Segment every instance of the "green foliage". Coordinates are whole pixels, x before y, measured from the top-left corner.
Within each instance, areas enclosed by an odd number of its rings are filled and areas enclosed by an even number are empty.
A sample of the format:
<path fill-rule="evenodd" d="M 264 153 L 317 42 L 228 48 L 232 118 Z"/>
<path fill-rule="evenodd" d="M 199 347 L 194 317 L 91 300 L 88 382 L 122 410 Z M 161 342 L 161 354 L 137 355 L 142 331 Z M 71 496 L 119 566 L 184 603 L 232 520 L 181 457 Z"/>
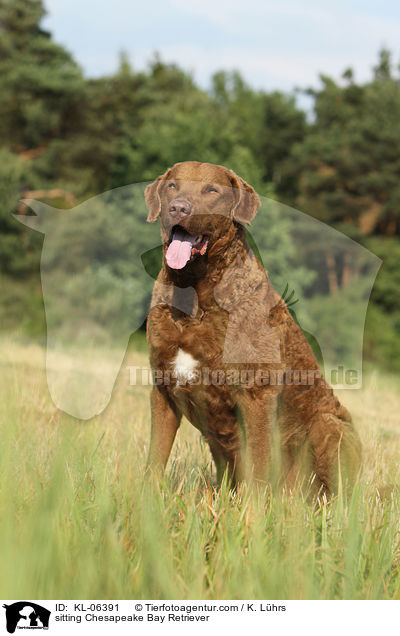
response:
<path fill-rule="evenodd" d="M 368 240 L 367 246 L 383 260 L 383 264 L 377 276 L 372 295 L 367 318 L 365 340 L 365 352 L 368 360 L 393 371 L 400 372 L 400 244 L 398 240 L 394 238 L 375 237 Z"/>
<path fill-rule="evenodd" d="M 0 83 L 0 137 L 4 143 L 18 152 L 27 151 L 50 141 L 61 134 L 72 105 L 78 103 L 83 89 L 83 81 L 81 71 L 66 50 L 52 41 L 49 33 L 45 32 L 40 26 L 44 11 L 41 0 L 0 0 L 0 26 L 1 30 L 0 51 L 1 66 Z"/>
<path fill-rule="evenodd" d="M 283 200 L 329 224 L 362 243 L 368 235 L 382 238 L 374 245 L 385 261 L 373 298 L 378 313 L 390 326 L 391 340 L 398 338 L 398 260 L 395 246 L 400 234 L 400 157 L 400 83 L 387 50 L 381 50 L 371 81 L 359 85 L 351 68 L 344 71 L 341 84 L 322 74 L 320 89 L 308 91 L 314 99 L 314 119 L 308 122 L 291 94 L 253 90 L 237 71 L 219 71 L 213 76 L 209 92 L 198 88 L 189 74 L 155 56 L 145 71 L 136 71 L 122 52 L 118 69 L 113 75 L 87 80 L 69 53 L 42 28 L 43 0 L 0 0 L 0 269 L 11 280 L 2 287 L 10 290 L 13 280 L 23 279 L 35 290 L 37 278 L 42 236 L 19 225 L 10 215 L 26 192 L 42 191 L 35 196 L 55 206 L 70 207 L 94 195 L 127 184 L 150 181 L 175 162 L 194 159 L 226 165 L 252 184 L 262 196 Z M 321 308 L 332 291 L 329 267 L 334 267 L 340 288 L 343 268 L 341 258 L 329 266 L 317 240 L 295 232 L 279 214 L 264 207 L 261 214 L 271 222 L 253 226 L 254 239 L 273 280 L 281 293 L 287 285 L 296 295 L 321 296 Z M 110 231 L 124 248 L 115 254 L 114 265 L 99 270 L 99 298 L 92 313 L 100 316 L 117 293 L 134 292 L 128 278 L 144 279 L 146 269 L 154 274 L 159 264 L 159 252 L 148 244 L 153 231 L 134 220 L 120 222 Z M 129 266 L 123 263 L 128 253 L 129 233 L 141 234 L 145 265 Z M 366 348 L 380 359 L 386 359 L 388 347 L 377 337 L 375 345 Z M 84 265 L 78 256 L 74 267 L 82 267 L 73 284 L 75 290 L 84 287 Z M 41 322 L 35 318 L 19 323 L 31 326 L 36 333 Z M 350 274 L 353 280 L 363 269 L 358 263 Z M 88 260 L 91 248 L 84 240 Z M 106 278 L 110 291 L 103 295 Z M 3 290 L 3 303 L 11 297 Z M 322 276 L 312 276 L 310 270 L 317 270 Z M 329 257 L 335 259 L 335 244 Z M 10 315 L 16 315 L 15 307 L 10 307 Z M 24 313 L 35 313 L 27 306 Z M 119 219 L 117 211 L 110 218 Z"/>
<path fill-rule="evenodd" d="M 19 223 L 12 217 L 11 212 L 15 210 L 18 198 L 18 192 L 28 172 L 25 163 L 7 148 L 0 146 L 0 266 L 1 272 L 18 278 L 38 269 L 42 239 L 35 233 L 27 234 Z"/>
<path fill-rule="evenodd" d="M 371 302 L 368 308 L 366 320 L 366 328 L 364 336 L 364 355 L 367 363 L 365 367 L 370 368 L 375 365 L 377 367 L 389 370 L 393 372 L 400 373 L 400 314 L 385 313 L 383 309 L 378 305 Z"/>
<path fill-rule="evenodd" d="M 116 345 L 120 337 L 125 339 L 130 332 L 140 327 L 147 313 L 154 280 L 146 275 L 140 256 L 149 251 L 149 246 L 159 243 L 157 227 L 145 224 L 146 212 L 142 186 L 132 187 L 116 190 L 103 197 L 97 197 L 82 204 L 74 210 L 55 211 L 50 209 L 41 229 L 46 232 L 46 243 L 42 259 L 41 271 L 46 294 L 46 317 L 61 338 L 85 336 L 91 330 L 96 329 L 98 338 L 103 341 L 112 342 Z M 149 268 L 155 270 L 152 266 L 154 255 L 150 259 Z"/>
<path fill-rule="evenodd" d="M 339 360 L 341 364 L 350 368 L 360 359 L 358 355 L 361 335 L 359 317 L 365 315 L 365 293 L 369 291 L 369 280 L 361 281 L 355 281 L 328 297 L 320 294 L 314 296 L 307 301 L 306 309 L 307 327 L 311 333 L 315 333 L 325 346 L 324 351 L 325 363 Z M 304 311 L 300 302 L 299 307 L 295 309 L 299 316 L 301 325 Z M 330 337 L 335 333 L 335 338 Z"/>
<path fill-rule="evenodd" d="M 296 202 L 300 208 L 331 224 L 340 224 L 342 230 L 355 226 L 361 235 L 375 233 L 400 234 L 399 218 L 400 186 L 399 178 L 400 164 L 398 149 L 400 141 L 400 81 L 390 76 L 387 53 L 383 52 L 373 80 L 365 85 L 356 85 L 350 77 L 344 86 L 339 85 L 327 76 L 321 76 L 322 90 L 311 92 L 315 100 L 315 119 L 303 142 L 295 146 L 292 156 L 286 167 L 289 178 L 297 180 L 298 188 Z"/>
<path fill-rule="evenodd" d="M 370 238 L 367 244 L 368 248 L 379 256 L 383 261 L 383 266 L 377 277 L 372 296 L 373 301 L 381 307 L 386 313 L 400 314 L 400 271 L 399 267 L 400 259 L 400 242 L 394 238 L 384 239 L 381 237 Z"/>

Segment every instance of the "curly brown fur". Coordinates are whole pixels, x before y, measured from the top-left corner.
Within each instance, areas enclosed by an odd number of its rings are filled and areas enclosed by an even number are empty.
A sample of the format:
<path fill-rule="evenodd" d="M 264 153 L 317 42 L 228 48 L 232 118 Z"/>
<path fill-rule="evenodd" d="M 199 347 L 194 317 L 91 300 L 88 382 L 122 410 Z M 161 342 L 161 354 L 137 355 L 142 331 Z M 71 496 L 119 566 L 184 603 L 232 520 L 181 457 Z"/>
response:
<path fill-rule="evenodd" d="M 315 473 L 317 487 L 329 492 L 336 487 L 339 457 L 342 469 L 347 462 L 354 474 L 359 467 L 360 444 L 349 415 L 322 376 L 311 348 L 280 297 L 271 286 L 267 273 L 249 248 L 243 223 L 250 223 L 259 208 L 259 197 L 248 184 L 224 167 L 195 162 L 184 162 L 171 168 L 145 190 L 150 222 L 161 216 L 161 232 L 164 249 L 163 265 L 155 286 L 147 329 L 151 367 L 171 380 L 152 387 L 152 428 L 148 465 L 156 471 L 165 467 L 182 414 L 205 435 L 216 464 L 219 480 L 226 469 L 234 482 L 248 475 L 261 483 L 267 480 L 271 430 L 276 417 L 280 426 L 286 480 L 292 484 L 296 481 L 298 456 L 307 445 L 310 451 L 311 470 Z M 198 370 L 208 369 L 210 374 L 223 372 L 225 376 L 261 372 L 268 375 L 268 383 L 244 383 L 182 382 L 170 373 L 179 352 L 189 353 Z M 171 238 L 176 230 L 208 237 L 206 254 L 192 254 L 185 266 L 171 267 L 168 263 Z M 185 311 L 174 299 L 180 288 L 192 287 L 196 292 Z M 299 370 L 313 378 L 311 383 L 287 383 L 288 370 Z"/>

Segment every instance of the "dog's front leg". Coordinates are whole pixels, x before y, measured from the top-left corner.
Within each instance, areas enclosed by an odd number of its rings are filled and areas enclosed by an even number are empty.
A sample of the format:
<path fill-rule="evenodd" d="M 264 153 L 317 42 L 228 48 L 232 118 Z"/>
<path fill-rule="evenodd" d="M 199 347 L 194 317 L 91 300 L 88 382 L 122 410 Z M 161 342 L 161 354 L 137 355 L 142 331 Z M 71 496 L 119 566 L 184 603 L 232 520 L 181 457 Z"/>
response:
<path fill-rule="evenodd" d="M 238 404 L 241 416 L 246 439 L 246 476 L 257 483 L 265 483 L 267 478 L 270 452 L 270 439 L 274 421 L 276 417 L 277 407 L 277 393 L 266 388 L 262 393 L 254 393 L 250 390 L 244 390 L 238 400 Z"/>
<path fill-rule="evenodd" d="M 153 472 L 160 474 L 164 471 L 181 419 L 181 415 L 176 408 L 170 401 L 165 391 L 159 387 L 153 387 L 151 397 L 151 433 L 150 446 L 147 465 L 147 469 Z"/>

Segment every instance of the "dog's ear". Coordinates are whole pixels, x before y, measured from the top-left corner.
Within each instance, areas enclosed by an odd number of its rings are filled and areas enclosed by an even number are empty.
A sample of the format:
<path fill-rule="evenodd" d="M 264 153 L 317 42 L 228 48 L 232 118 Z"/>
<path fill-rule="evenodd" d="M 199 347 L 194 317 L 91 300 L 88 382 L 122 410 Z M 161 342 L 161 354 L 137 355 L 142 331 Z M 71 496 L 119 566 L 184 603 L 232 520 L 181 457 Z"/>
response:
<path fill-rule="evenodd" d="M 231 181 L 235 196 L 236 202 L 231 211 L 232 218 L 242 223 L 250 224 L 254 218 L 261 204 L 259 197 L 253 188 L 241 178 L 231 171 Z"/>
<path fill-rule="evenodd" d="M 172 169 L 170 167 L 164 174 L 160 176 L 152 183 L 147 186 L 145 190 L 145 200 L 148 210 L 147 222 L 155 222 L 159 216 L 161 211 L 161 204 L 160 191 L 164 181 L 168 179 Z"/>

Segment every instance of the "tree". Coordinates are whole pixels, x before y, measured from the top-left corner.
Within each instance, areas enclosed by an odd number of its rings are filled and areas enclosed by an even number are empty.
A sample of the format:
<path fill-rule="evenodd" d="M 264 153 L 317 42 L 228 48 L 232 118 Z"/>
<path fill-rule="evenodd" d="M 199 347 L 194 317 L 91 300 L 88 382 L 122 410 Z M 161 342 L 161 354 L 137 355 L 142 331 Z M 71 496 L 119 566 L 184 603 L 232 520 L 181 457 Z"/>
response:
<path fill-rule="evenodd" d="M 328 77 L 321 75 L 322 87 L 320 91 L 310 91 L 315 100 L 315 120 L 303 142 L 296 145 L 286 168 L 290 178 L 299 185 L 295 203 L 302 209 L 354 236 L 382 233 L 392 235 L 400 233 L 400 158 L 398 152 L 400 141 L 400 81 L 391 76 L 389 54 L 382 50 L 373 80 L 364 85 L 357 85 L 352 81 L 343 87 Z"/>
<path fill-rule="evenodd" d="M 83 80 L 80 69 L 66 50 L 52 41 L 50 34 L 43 30 L 40 25 L 45 12 L 41 0 L 0 0 L 0 136 L 3 142 L 25 159 L 36 157 L 44 152 L 52 140 L 61 136 L 72 106 L 78 102 L 82 94 Z"/>
<path fill-rule="evenodd" d="M 40 239 L 24 234 L 24 240 L 20 240 L 23 230 L 11 215 L 24 191 L 39 188 L 53 187 L 58 175 L 58 158 L 55 152 L 65 132 L 73 109 L 79 102 L 83 87 L 83 78 L 79 68 L 68 53 L 52 41 L 50 35 L 40 27 L 44 13 L 42 0 L 0 0 L 0 137 L 1 141 L 0 182 L 0 229 L 2 236 L 0 251 L 0 265 L 3 271 L 17 275 L 31 271 L 34 264 L 38 264 Z"/>

